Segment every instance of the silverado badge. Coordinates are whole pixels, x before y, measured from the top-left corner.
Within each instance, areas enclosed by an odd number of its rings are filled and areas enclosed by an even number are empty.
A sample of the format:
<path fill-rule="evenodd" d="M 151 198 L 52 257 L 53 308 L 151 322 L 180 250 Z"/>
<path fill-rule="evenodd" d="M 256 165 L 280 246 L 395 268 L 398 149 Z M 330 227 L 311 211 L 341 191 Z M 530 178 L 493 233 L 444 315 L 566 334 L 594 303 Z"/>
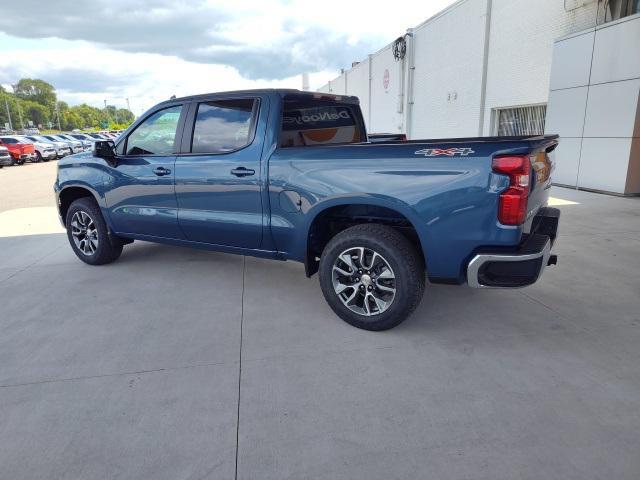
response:
<path fill-rule="evenodd" d="M 467 156 L 476 152 L 470 148 L 450 148 L 448 149 L 430 148 L 415 151 L 415 155 L 422 155 L 426 157 L 443 156 L 450 156 L 450 157 L 458 155 L 463 156 Z"/>

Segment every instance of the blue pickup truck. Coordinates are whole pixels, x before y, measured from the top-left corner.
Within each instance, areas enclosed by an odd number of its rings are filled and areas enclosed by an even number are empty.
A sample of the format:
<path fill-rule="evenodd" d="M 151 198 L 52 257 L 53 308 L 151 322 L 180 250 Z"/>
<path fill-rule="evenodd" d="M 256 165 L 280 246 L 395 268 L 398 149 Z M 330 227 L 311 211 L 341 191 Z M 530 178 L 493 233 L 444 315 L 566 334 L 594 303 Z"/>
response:
<path fill-rule="evenodd" d="M 464 284 L 478 288 L 514 288 L 533 284 L 546 266 L 557 262 L 551 251 L 558 227 L 559 211 L 547 206 L 557 136 L 467 138 L 369 143 L 358 98 L 280 89 L 230 92 L 171 99 L 150 109 L 115 141 L 96 141 L 93 152 L 74 155 L 59 162 L 55 189 L 59 214 L 72 248 L 80 260 L 96 266 L 117 260 L 125 244 L 141 240 L 305 263 L 307 277 L 318 272 L 321 289 L 332 310 L 350 325 L 369 330 L 383 330 L 396 326 L 411 314 L 421 300 L 427 277 L 431 283 Z"/>

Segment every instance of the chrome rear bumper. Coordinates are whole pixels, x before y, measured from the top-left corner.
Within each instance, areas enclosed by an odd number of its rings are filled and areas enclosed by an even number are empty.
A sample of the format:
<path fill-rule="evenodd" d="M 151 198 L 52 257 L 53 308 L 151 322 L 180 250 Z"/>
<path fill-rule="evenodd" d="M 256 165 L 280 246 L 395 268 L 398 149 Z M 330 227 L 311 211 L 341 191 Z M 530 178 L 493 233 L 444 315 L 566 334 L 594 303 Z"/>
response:
<path fill-rule="evenodd" d="M 558 209 L 550 208 L 544 208 L 536 217 L 534 223 L 535 229 L 515 251 L 480 251 L 470 261 L 467 267 L 467 279 L 468 285 L 474 288 L 521 288 L 535 283 L 540 277 L 546 266 L 557 264 L 557 256 L 552 254 L 551 250 L 556 238 L 560 213 Z"/>

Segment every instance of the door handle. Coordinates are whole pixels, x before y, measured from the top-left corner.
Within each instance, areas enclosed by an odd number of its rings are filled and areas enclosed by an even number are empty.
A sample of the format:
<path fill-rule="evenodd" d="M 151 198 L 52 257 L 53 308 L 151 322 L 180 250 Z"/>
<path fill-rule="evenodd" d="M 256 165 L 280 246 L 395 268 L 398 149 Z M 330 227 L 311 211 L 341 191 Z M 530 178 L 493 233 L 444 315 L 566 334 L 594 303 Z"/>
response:
<path fill-rule="evenodd" d="M 171 174 L 171 170 L 164 167 L 158 167 L 153 170 L 153 173 L 158 176 L 163 176 Z"/>
<path fill-rule="evenodd" d="M 255 174 L 255 170 L 253 169 L 248 169 L 244 167 L 239 167 L 231 170 L 231 174 L 236 175 L 234 176 L 240 177 L 251 176 Z"/>

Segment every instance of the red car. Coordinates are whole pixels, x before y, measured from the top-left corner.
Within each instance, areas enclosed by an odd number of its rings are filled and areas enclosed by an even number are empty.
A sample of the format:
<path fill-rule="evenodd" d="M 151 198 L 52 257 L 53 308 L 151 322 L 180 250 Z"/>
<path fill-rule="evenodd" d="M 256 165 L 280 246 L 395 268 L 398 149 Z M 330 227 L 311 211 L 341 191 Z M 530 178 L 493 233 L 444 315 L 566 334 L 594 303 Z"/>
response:
<path fill-rule="evenodd" d="M 36 157 L 34 144 L 28 143 L 24 143 L 18 139 L 11 137 L 0 137 L 0 145 L 4 146 L 8 149 L 12 159 L 12 165 L 22 165 L 28 160 L 34 160 Z"/>

